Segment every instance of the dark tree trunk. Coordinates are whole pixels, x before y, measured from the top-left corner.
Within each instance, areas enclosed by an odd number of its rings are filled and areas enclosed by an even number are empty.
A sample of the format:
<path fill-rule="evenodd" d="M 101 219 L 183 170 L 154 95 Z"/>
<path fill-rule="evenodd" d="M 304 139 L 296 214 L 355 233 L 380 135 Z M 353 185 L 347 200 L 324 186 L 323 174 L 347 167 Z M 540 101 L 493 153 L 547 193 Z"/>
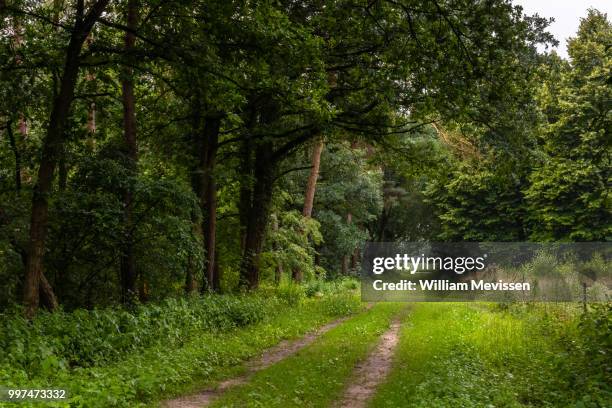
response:
<path fill-rule="evenodd" d="M 214 274 L 216 259 L 216 227 L 217 205 L 217 188 L 214 174 L 215 170 L 218 142 L 218 138 L 221 124 L 221 116 L 215 116 L 207 118 L 204 130 L 206 142 L 206 162 L 203 171 L 205 189 L 204 194 L 205 210 L 203 211 L 204 221 L 204 234 L 206 254 L 206 265 L 205 276 L 208 289 L 215 290 L 215 279 Z"/>
<path fill-rule="evenodd" d="M 140 281 L 139 290 L 139 294 L 138 292 L 139 297 L 139 301 L 142 303 L 146 303 L 149 299 L 149 287 L 147 281 L 143 276 Z"/>
<path fill-rule="evenodd" d="M 252 196 L 248 210 L 244 217 L 247 221 L 244 251 L 241 266 L 241 283 L 250 289 L 257 288 L 259 281 L 259 256 L 262 250 L 265 237 L 265 232 L 268 219 L 276 167 L 275 162 L 271 159 L 272 149 L 271 143 L 262 143 L 257 148 L 255 153 L 254 172 L 254 182 Z"/>
<path fill-rule="evenodd" d="M 252 203 L 253 187 L 253 159 L 252 144 L 248 134 L 242 142 L 240 149 L 240 154 L 241 162 L 240 167 L 241 177 L 240 181 L 239 202 L 240 230 L 240 238 L 241 250 L 244 254 L 246 244 L 247 226 L 249 221 L 248 217 Z"/>
<path fill-rule="evenodd" d="M 43 141 L 42 154 L 32 201 L 27 264 L 25 270 L 23 301 L 26 307 L 26 315 L 31 318 L 38 310 L 40 291 L 40 282 L 42 274 L 48 221 L 48 196 L 51 191 L 54 170 L 64 142 L 64 132 L 74 94 L 79 68 L 79 56 L 85 39 L 110 0 L 98 0 L 90 9 L 87 14 L 83 15 L 83 1 L 78 1 L 76 19 L 66 51 L 66 55 L 59 93 L 54 100 L 46 135 Z"/>
<path fill-rule="evenodd" d="M 6 129 L 9 142 L 11 148 L 13 152 L 15 161 L 15 172 L 14 176 L 15 184 L 15 188 L 18 193 L 21 189 L 21 155 L 16 142 L 13 131 L 13 124 L 12 120 L 9 120 L 6 125 Z"/>
<path fill-rule="evenodd" d="M 386 227 L 389 219 L 390 211 L 390 206 L 388 210 L 386 205 L 384 205 L 383 208 L 379 221 L 378 225 L 377 234 L 377 239 L 378 243 L 383 241 L 385 237 Z"/>
<path fill-rule="evenodd" d="M 67 186 L 67 178 L 68 172 L 66 160 L 66 153 L 64 148 L 64 151 L 62 151 L 58 166 L 59 167 L 58 172 L 58 187 L 60 191 L 65 191 Z"/>
<path fill-rule="evenodd" d="M 201 125 L 202 120 L 198 100 L 193 110 L 194 120 L 193 125 L 195 154 L 199 161 L 193 172 L 192 187 L 197 197 L 202 214 L 202 222 L 199 228 L 206 257 L 204 265 L 204 281 L 200 291 L 214 290 L 214 275 L 216 248 L 216 225 L 217 203 L 217 188 L 214 174 L 216 163 L 218 140 L 222 117 L 221 115 L 212 115 L 206 118 L 203 129 Z"/>
<path fill-rule="evenodd" d="M 303 278 L 302 270 L 298 267 L 294 267 L 293 269 L 292 267 L 292 280 L 295 282 L 302 282 Z"/>
<path fill-rule="evenodd" d="M 321 253 L 320 255 L 321 246 L 319 245 L 318 244 L 315 248 L 314 262 L 315 266 L 320 266 L 321 264 Z"/>
<path fill-rule="evenodd" d="M 137 293 L 137 272 L 133 233 L 134 229 L 133 221 L 134 195 L 132 186 L 128 186 L 124 194 L 124 226 L 126 233 L 121 262 L 122 299 L 124 303 L 129 303 Z M 127 159 L 130 173 L 136 177 L 138 157 L 134 86 L 133 69 L 126 67 L 123 72 L 122 89 L 124 140 L 127 150 Z M 127 7 L 127 27 L 131 30 L 136 30 L 138 6 L 137 0 L 129 0 Z M 133 32 L 126 31 L 124 41 L 124 48 L 129 59 L 134 46 L 136 38 Z"/>
<path fill-rule="evenodd" d="M 57 299 L 51 286 L 44 274 L 41 274 L 40 285 L 40 299 L 42 304 L 47 310 L 52 311 L 58 308 L 59 305 Z"/>

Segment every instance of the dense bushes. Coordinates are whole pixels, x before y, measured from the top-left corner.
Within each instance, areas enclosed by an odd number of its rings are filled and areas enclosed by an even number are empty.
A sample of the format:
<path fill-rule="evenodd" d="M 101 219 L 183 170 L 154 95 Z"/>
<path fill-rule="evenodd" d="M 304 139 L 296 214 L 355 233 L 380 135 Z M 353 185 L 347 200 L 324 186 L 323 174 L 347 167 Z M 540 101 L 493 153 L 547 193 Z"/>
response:
<path fill-rule="evenodd" d="M 132 311 L 123 308 L 88 310 L 79 309 L 72 312 L 41 313 L 30 323 L 17 311 L 0 315 L 0 379 L 3 367 L 20 370 L 29 375 L 50 376 L 55 370 L 104 365 L 117 360 L 131 352 L 155 345 L 167 347 L 177 347 L 198 334 L 225 331 L 262 322 L 282 309 L 295 307 L 303 302 L 307 291 L 300 285 L 286 285 L 279 288 L 265 288 L 253 295 L 215 295 L 182 299 L 167 299 L 160 303 L 136 306 Z M 345 283 L 328 284 L 324 292 L 329 295 L 320 302 L 325 314 L 332 315 L 348 313 L 355 309 L 355 297 L 346 290 L 354 285 Z"/>
<path fill-rule="evenodd" d="M 170 346 L 179 345 L 193 334 L 203 331 L 217 331 L 226 330 L 259 322 L 280 305 L 281 301 L 278 297 L 242 296 L 218 296 L 196 297 L 189 299 L 168 299 L 158 304 L 139 306 L 132 311 L 123 309 L 87 310 L 77 310 L 73 312 L 42 313 L 29 323 L 19 315 L 3 315 L 0 324 L 0 365 L 19 367 L 30 373 L 42 373 L 60 368 L 97 365 L 110 362 L 131 351 L 158 343 Z"/>
<path fill-rule="evenodd" d="M 203 380 L 209 380 L 223 372 L 239 367 L 243 362 L 283 339 L 297 337 L 334 317 L 348 314 L 358 310 L 360 303 L 357 295 L 344 284 L 320 298 L 307 298 L 303 287 L 298 285 L 283 285 L 279 288 L 265 287 L 250 295 L 213 295 L 183 299 L 169 299 L 157 304 L 142 305 L 130 310 L 122 309 L 78 310 L 73 312 L 41 313 L 30 323 L 24 320 L 19 312 L 0 314 L 0 384 L 13 387 L 69 389 L 70 401 L 49 404 L 58 407 L 137 407 Z"/>
<path fill-rule="evenodd" d="M 612 303 L 591 305 L 589 312 L 582 315 L 577 327 L 576 336 L 565 339 L 564 343 L 568 354 L 573 357 L 569 359 L 571 370 L 571 378 L 574 386 L 583 392 L 581 402 L 583 407 L 596 406 L 599 402 L 603 407 L 612 400 L 612 388 L 610 381 L 612 374 Z"/>
<path fill-rule="evenodd" d="M 581 307 L 573 303 L 517 303 L 505 308 L 509 313 L 499 315 L 511 317 L 524 322 L 524 330 L 518 337 L 515 329 L 513 334 L 521 339 L 520 343 L 530 344 L 523 359 L 503 361 L 506 368 L 513 371 L 521 384 L 517 388 L 525 389 L 526 397 L 533 406 L 572 406 L 585 408 L 609 407 L 612 400 L 612 388 L 609 381 L 612 370 L 610 355 L 612 351 L 611 335 L 612 321 L 612 305 L 608 303 L 599 303 L 591 304 L 587 313 L 581 313 Z"/>

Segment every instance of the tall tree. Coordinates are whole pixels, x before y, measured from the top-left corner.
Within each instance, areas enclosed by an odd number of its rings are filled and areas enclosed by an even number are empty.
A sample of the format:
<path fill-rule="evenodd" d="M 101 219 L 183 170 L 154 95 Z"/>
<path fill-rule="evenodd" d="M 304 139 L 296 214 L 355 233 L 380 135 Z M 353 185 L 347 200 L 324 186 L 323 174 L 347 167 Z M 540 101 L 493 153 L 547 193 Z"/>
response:
<path fill-rule="evenodd" d="M 41 159 L 37 176 L 37 181 L 33 191 L 27 263 L 25 270 L 24 287 L 24 301 L 27 316 L 34 316 L 39 304 L 39 287 L 43 269 L 44 256 L 48 223 L 48 196 L 51 191 L 54 171 L 65 140 L 65 128 L 73 99 L 80 63 L 80 55 L 83 44 L 93 27 L 104 11 L 110 0 L 99 0 L 92 4 L 89 9 L 85 10 L 84 0 L 78 0 L 75 5 L 75 14 L 69 42 L 64 51 L 65 60 L 58 95 L 54 100 L 45 137 L 43 143 Z"/>
<path fill-rule="evenodd" d="M 323 138 L 318 138 L 315 142 L 312 152 L 311 165 L 310 173 L 308 179 L 305 194 L 303 212 L 303 216 L 308 218 L 312 217 L 313 206 L 317 180 L 319 176 L 320 162 L 324 144 Z"/>
<path fill-rule="evenodd" d="M 134 71 L 129 62 L 133 60 L 133 54 L 136 38 L 135 31 L 137 27 L 138 0 L 128 0 L 126 11 L 126 25 L 127 29 L 124 35 L 124 49 L 127 61 L 122 73 L 123 135 L 126 149 L 127 163 L 130 176 L 136 179 L 138 172 L 138 157 L 136 111 L 136 106 L 134 90 Z M 125 241 L 121 258 L 122 297 L 124 302 L 131 302 L 137 291 L 137 284 L 138 274 L 137 270 L 134 237 L 134 199 L 133 182 L 129 182 L 124 195 L 124 215 Z"/>
<path fill-rule="evenodd" d="M 530 177 L 531 184 L 526 192 L 529 207 L 532 232 L 531 239 L 538 240 L 596 241 L 609 239 L 612 235 L 612 201 L 610 197 L 610 185 L 612 178 L 612 162 L 610 129 L 612 129 L 610 103 L 612 92 L 610 85 L 612 62 L 610 47 L 612 40 L 612 26 L 605 13 L 590 9 L 586 18 L 582 19 L 576 36 L 568 41 L 568 53 L 570 57 L 570 68 L 561 71 L 560 81 L 555 81 L 554 71 L 550 80 L 545 82 L 540 97 L 542 110 L 546 115 L 547 123 L 544 127 L 543 147 L 546 154 Z M 558 69 L 559 63 L 551 66 L 552 70 Z"/>
<path fill-rule="evenodd" d="M 311 162 L 311 167 L 308 179 L 305 193 L 303 211 L 302 213 L 304 217 L 311 218 L 313 209 L 315 194 L 317 180 L 319 176 L 319 173 L 321 157 L 324 145 L 324 141 L 322 137 L 319 137 L 315 142 L 312 153 Z M 298 267 L 292 269 L 292 277 L 294 281 L 299 282 L 303 280 L 302 272 Z"/>

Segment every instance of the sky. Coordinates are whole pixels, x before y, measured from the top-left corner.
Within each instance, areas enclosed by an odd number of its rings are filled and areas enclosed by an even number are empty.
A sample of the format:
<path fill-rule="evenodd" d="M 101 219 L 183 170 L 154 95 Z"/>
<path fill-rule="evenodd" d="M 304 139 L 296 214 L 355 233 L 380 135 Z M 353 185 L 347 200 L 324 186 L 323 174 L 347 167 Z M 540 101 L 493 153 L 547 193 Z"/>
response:
<path fill-rule="evenodd" d="M 566 48 L 566 40 L 570 37 L 574 36 L 578 28 L 581 17 L 585 17 L 588 8 L 595 8 L 608 14 L 608 19 L 612 18 L 612 0 L 513 0 L 514 4 L 522 6 L 525 14 L 530 15 L 537 13 L 542 17 L 553 17 L 556 21 L 550 25 L 548 29 L 560 43 L 556 50 L 559 55 L 568 59 Z"/>

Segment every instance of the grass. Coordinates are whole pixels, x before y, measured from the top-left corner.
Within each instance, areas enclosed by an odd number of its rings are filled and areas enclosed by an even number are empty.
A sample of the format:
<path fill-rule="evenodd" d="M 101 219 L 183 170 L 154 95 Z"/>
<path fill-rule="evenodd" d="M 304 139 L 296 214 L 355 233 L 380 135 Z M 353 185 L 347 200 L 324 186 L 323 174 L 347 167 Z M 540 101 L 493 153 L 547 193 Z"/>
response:
<path fill-rule="evenodd" d="M 386 382 L 379 389 L 370 405 L 376 407 L 602 407 L 607 405 L 609 395 L 602 389 L 578 387 L 568 368 L 580 366 L 572 362 L 576 357 L 568 354 L 555 332 L 570 333 L 577 317 L 555 309 L 548 305 L 543 308 L 536 306 L 524 311 L 502 310 L 497 305 L 465 303 L 440 304 L 423 303 L 414 306 L 413 312 L 406 319 L 392 372 Z M 579 376 L 596 378 L 600 374 L 597 369 L 585 367 Z"/>
<path fill-rule="evenodd" d="M 357 316 L 331 330 L 306 348 L 294 355 L 254 375 L 248 384 L 233 389 L 212 404 L 213 407 L 232 407 L 236 406 L 257 407 L 320 407 L 327 406 L 340 397 L 346 383 L 350 379 L 356 363 L 364 358 L 377 342 L 381 334 L 388 329 L 392 316 L 406 305 L 398 304 L 380 303 L 367 312 Z"/>
<path fill-rule="evenodd" d="M 214 301 L 221 312 L 203 314 L 201 302 L 148 308 L 147 314 L 135 316 L 140 320 L 126 324 L 121 335 L 110 333 L 121 341 L 128 335 L 159 332 L 159 340 L 141 339 L 138 347 L 124 347 L 122 354 L 109 354 L 102 348 L 85 348 L 96 332 L 103 336 L 107 326 L 82 326 L 77 317 L 58 315 L 31 326 L 20 326 L 19 321 L 5 322 L 2 341 L 12 346 L 0 367 L 0 385 L 18 388 L 67 388 L 72 399 L 64 403 L 44 403 L 45 407 L 155 407 L 163 399 L 191 393 L 246 371 L 245 362 L 283 339 L 298 338 L 308 331 L 338 317 L 356 312 L 363 308 L 354 293 L 331 291 L 326 294 L 317 287 L 315 298 L 304 298 L 303 288 L 288 287 L 259 295 L 268 300 L 266 312 L 261 310 L 257 299 L 235 300 L 220 298 Z M 609 379 L 612 372 L 611 353 L 612 304 L 591 305 L 586 315 L 574 304 L 541 304 L 419 303 L 409 307 L 410 314 L 402 314 L 403 325 L 392 372 L 371 401 L 371 407 L 561 407 L 594 408 L 612 406 L 612 391 Z M 404 304 L 381 303 L 337 326 L 294 355 L 255 374 L 249 383 L 230 390 L 213 404 L 217 407 L 242 406 L 257 407 L 328 407 L 340 398 L 353 373 L 356 363 L 366 357 Z M 75 350 L 74 344 L 80 345 L 79 355 L 92 356 L 86 365 L 46 364 Z M 59 337 L 52 328 L 65 326 L 67 320 L 74 329 L 90 327 L 76 344 L 70 336 Z M 49 340 L 56 341 L 55 354 L 36 354 L 32 352 Z M 6 362 L 22 360 L 30 365 L 18 367 Z M 42 406 L 26 402 L 17 406 Z M 30 339 L 21 336 L 26 332 L 36 338 Z M 169 347 L 166 338 L 174 339 Z M 4 402 L 0 406 L 16 406 Z"/>
<path fill-rule="evenodd" d="M 299 337 L 308 331 L 336 317 L 357 311 L 360 307 L 356 296 L 345 294 L 325 297 L 321 299 L 306 299 L 297 305 L 280 307 L 276 314 L 259 323 L 218 333 L 207 330 L 192 334 L 190 338 L 173 348 L 158 344 L 143 350 L 125 355 L 119 361 L 104 365 L 58 370 L 52 375 L 29 378 L 19 378 L 0 372 L 0 377 L 9 378 L 8 386 L 14 385 L 23 388 L 68 388 L 71 398 L 67 403 L 45 403 L 49 407 L 84 407 L 93 408 L 155 406 L 156 402 L 164 398 L 189 392 L 221 378 L 237 374 L 243 370 L 243 362 L 283 339 Z M 41 406 L 34 403 L 21 403 L 17 406 Z M 0 402 L 0 406 L 16 406 L 11 404 Z"/>

